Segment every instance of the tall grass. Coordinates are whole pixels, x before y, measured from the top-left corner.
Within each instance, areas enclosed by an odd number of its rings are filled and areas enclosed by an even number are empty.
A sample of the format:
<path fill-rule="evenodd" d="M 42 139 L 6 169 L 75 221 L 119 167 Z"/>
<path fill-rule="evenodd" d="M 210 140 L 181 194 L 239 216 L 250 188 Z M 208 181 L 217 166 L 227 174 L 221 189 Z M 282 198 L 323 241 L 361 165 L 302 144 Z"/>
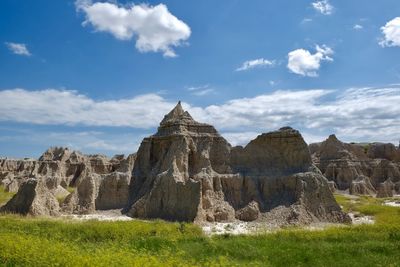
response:
<path fill-rule="evenodd" d="M 294 229 L 282 230 L 274 233 L 249 236 L 233 236 L 227 235 L 211 237 L 205 237 L 197 225 L 181 223 L 171 223 L 160 221 L 99 222 L 95 221 L 75 222 L 58 219 L 43 219 L 5 215 L 0 217 L 0 265 L 11 266 L 176 266 L 378 266 L 400 266 L 400 208 L 382 206 L 379 201 L 369 198 L 362 198 L 356 203 L 345 198 L 337 200 L 346 208 L 376 216 L 377 223 L 373 225 L 335 227 L 320 231 L 314 231 Z"/>
<path fill-rule="evenodd" d="M 4 185 L 0 185 L 0 206 L 1 206 L 10 200 L 15 193 L 6 192 L 3 186 Z"/>

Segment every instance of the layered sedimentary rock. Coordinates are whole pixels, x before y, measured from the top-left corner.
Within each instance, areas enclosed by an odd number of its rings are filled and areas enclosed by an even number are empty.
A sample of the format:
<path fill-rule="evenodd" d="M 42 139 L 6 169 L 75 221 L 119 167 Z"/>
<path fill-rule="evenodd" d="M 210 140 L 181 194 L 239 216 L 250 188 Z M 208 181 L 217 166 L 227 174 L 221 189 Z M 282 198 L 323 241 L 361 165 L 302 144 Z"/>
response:
<path fill-rule="evenodd" d="M 381 198 L 392 197 L 393 197 L 393 192 L 395 189 L 395 184 L 390 180 L 392 179 L 389 179 L 383 182 L 378 185 L 377 193 L 377 197 Z"/>
<path fill-rule="evenodd" d="M 0 208 L 0 212 L 18 213 L 25 215 L 29 214 L 32 215 L 50 215 L 55 216 L 59 215 L 59 204 L 56 197 L 57 193 L 57 178 L 53 177 L 43 177 L 38 179 L 32 178 L 28 179 L 22 183 L 16 195 L 4 206 Z"/>
<path fill-rule="evenodd" d="M 237 219 L 248 221 L 278 218 L 280 222 L 307 223 L 319 220 L 337 222 L 347 221 L 348 217 L 343 214 L 335 201 L 325 178 L 312 165 L 311 157 L 307 146 L 298 131 L 286 127 L 274 132 L 260 135 L 245 147 L 232 147 L 212 126 L 194 121 L 190 114 L 184 111 L 179 103 L 171 112 L 164 117 L 156 134 L 144 139 L 137 153 L 137 157 L 133 171 L 130 189 L 129 205 L 127 211 L 130 216 L 142 218 L 158 218 L 182 221 L 231 221 Z"/>
<path fill-rule="evenodd" d="M 46 151 L 39 160 L 27 163 L 27 168 L 16 167 L 23 163 L 8 162 L 2 165 L 3 179 L 11 180 L 22 173 L 29 178 L 24 178 L 17 194 L 2 210 L 35 215 L 54 215 L 60 213 L 92 213 L 100 209 L 111 209 L 124 208 L 129 216 L 143 218 L 159 218 L 176 221 L 232 221 L 236 220 L 249 221 L 267 221 L 279 224 L 304 224 L 318 221 L 337 222 L 349 222 L 350 218 L 343 213 L 333 197 L 328 181 L 314 165 L 307 146 L 299 132 L 289 127 L 285 127 L 273 132 L 262 134 L 244 147 L 232 147 L 216 130 L 213 126 L 195 121 L 188 112 L 184 111 L 179 103 L 161 122 L 156 134 L 143 140 L 137 153 L 126 158 L 119 154 L 111 159 L 101 156 L 86 156 L 76 152 L 57 148 Z M 74 191 L 58 204 L 57 194 L 64 193 L 67 185 L 74 187 Z M 323 157 L 330 158 L 330 152 Z"/>
<path fill-rule="evenodd" d="M 383 182 L 389 179 L 394 182 L 400 182 L 400 165 L 399 161 L 400 150 L 392 144 L 379 143 L 365 144 L 349 144 L 341 142 L 332 134 L 328 139 L 321 143 L 310 144 L 309 148 L 312 153 L 312 158 L 314 163 L 321 171 L 327 179 L 333 182 L 341 190 L 350 190 L 350 193 L 374 195 Z M 379 197 L 384 194 L 378 194 Z"/>
<path fill-rule="evenodd" d="M 129 155 L 126 159 L 122 154 L 109 159 L 101 155 L 84 155 L 78 152 L 63 148 L 54 147 L 49 149 L 37 160 L 13 160 L 5 159 L 0 162 L 0 172 L 4 188 L 11 192 L 18 192 L 15 196 L 3 209 L 4 211 L 24 214 L 39 215 L 56 215 L 60 212 L 79 213 L 90 213 L 98 209 L 124 208 L 127 204 L 129 183 L 136 154 Z M 67 186 L 75 188 L 71 194 L 66 190 Z M 60 200 L 65 199 L 60 207 L 56 198 Z"/>
<path fill-rule="evenodd" d="M 363 175 L 361 175 L 354 180 L 352 182 L 349 189 L 350 194 L 355 195 L 374 195 L 376 194 L 376 190 L 375 189 L 372 185 L 369 178 Z"/>

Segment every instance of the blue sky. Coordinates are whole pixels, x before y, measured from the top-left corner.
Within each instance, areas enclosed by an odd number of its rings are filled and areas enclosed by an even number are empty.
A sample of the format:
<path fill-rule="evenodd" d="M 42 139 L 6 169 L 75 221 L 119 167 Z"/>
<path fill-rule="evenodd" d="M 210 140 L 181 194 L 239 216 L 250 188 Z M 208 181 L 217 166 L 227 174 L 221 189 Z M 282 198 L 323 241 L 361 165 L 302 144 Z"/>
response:
<path fill-rule="evenodd" d="M 300 130 L 308 142 L 320 141 L 333 132 L 346 141 L 380 141 L 397 143 L 400 138 L 400 60 L 400 4 L 398 0 L 365 1 L 358 0 L 344 1 L 293 0 L 275 1 L 258 0 L 184 1 L 101 1 L 1 0 L 0 5 L 0 155 L 15 157 L 37 157 L 48 147 L 54 145 L 69 146 L 87 153 L 104 153 L 108 155 L 135 152 L 143 137 L 154 132 L 163 115 L 180 100 L 197 120 L 212 123 L 233 144 L 245 144 L 259 133 L 290 125 Z"/>

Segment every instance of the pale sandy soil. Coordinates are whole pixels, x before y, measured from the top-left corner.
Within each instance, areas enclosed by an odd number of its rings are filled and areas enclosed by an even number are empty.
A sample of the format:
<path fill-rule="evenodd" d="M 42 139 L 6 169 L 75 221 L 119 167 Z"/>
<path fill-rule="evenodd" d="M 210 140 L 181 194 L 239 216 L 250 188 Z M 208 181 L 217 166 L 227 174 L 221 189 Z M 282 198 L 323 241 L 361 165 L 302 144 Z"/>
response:
<path fill-rule="evenodd" d="M 102 211 L 98 210 L 95 214 L 79 215 L 74 215 L 76 214 L 70 215 L 63 215 L 60 217 L 67 219 L 77 220 L 82 221 L 94 220 L 101 221 L 129 221 L 134 219 L 132 218 L 122 214 L 120 210 L 110 210 Z"/>

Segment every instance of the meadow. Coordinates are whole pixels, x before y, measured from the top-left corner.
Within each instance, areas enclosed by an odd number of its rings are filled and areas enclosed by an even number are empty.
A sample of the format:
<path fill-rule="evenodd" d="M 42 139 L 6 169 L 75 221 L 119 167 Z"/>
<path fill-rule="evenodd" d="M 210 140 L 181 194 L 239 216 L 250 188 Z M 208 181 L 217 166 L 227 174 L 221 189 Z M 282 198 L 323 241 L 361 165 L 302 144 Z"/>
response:
<path fill-rule="evenodd" d="M 104 222 L 92 221 L 81 222 L 62 219 L 24 217 L 13 215 L 0 215 L 0 266 L 7 266 L 400 266 L 400 208 L 380 205 L 382 201 L 369 197 L 361 197 L 355 201 L 342 195 L 336 195 L 337 200 L 346 210 L 374 216 L 376 223 L 371 225 L 332 227 L 323 230 L 313 231 L 296 228 L 283 229 L 276 232 L 244 236 L 225 235 L 208 237 L 204 235 L 197 225 L 186 223 L 171 223 L 157 220 L 151 221 Z M 11 196 L 0 191 L 0 203 Z"/>

